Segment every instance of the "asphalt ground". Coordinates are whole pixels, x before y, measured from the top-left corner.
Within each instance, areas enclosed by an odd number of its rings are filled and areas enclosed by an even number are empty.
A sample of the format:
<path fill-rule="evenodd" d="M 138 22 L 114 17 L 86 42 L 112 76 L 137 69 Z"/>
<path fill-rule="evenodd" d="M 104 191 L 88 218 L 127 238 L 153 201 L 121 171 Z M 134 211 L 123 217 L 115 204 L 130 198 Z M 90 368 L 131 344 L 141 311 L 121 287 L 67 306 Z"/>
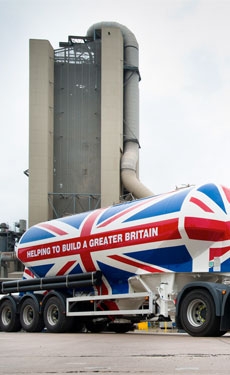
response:
<path fill-rule="evenodd" d="M 86 333 L 52 334 L 47 332 L 37 333 L 28 333 L 24 332 L 10 333 L 0 332 L 0 373 L 5 375 L 12 374 L 22 375 L 27 374 L 98 374 L 176 374 L 180 375 L 197 374 L 230 374 L 230 334 L 215 338 L 196 338 L 189 335 L 168 330 L 152 331 L 138 331 L 121 334 L 107 332 L 98 334 Z"/>

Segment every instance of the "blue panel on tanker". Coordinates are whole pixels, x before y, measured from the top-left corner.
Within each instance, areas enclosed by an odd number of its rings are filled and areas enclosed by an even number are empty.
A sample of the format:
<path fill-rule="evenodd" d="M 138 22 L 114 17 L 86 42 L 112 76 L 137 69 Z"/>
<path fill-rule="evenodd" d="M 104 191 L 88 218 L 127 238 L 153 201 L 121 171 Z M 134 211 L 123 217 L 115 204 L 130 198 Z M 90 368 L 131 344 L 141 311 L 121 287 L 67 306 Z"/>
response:
<path fill-rule="evenodd" d="M 230 268 L 230 259 L 227 259 L 227 260 L 222 263 L 221 262 L 221 267 L 220 272 L 229 272 Z"/>
<path fill-rule="evenodd" d="M 142 198 L 144 199 L 140 199 L 137 201 L 133 201 L 125 203 L 115 205 L 108 208 L 101 216 L 97 224 L 99 224 L 104 221 L 125 210 L 138 204 L 142 201 L 146 200 L 148 198 Z"/>
<path fill-rule="evenodd" d="M 161 215 L 175 212 L 179 212 L 183 203 L 184 199 L 192 188 L 188 189 L 185 189 L 179 192 L 172 196 L 167 197 L 158 202 L 152 203 L 154 204 L 150 206 L 145 209 L 140 211 L 134 215 L 128 218 L 126 221 L 127 222 L 135 220 L 138 220 L 150 217 L 157 216 Z"/>
<path fill-rule="evenodd" d="M 155 266 L 161 267 L 175 272 L 192 272 L 192 258 L 188 251 L 187 252 L 186 246 L 182 245 L 182 246 L 167 247 L 158 249 L 153 249 L 149 250 L 130 253 L 124 254 L 142 262 L 145 262 Z"/>
<path fill-rule="evenodd" d="M 113 294 L 118 293 L 127 293 L 128 291 L 128 279 L 134 275 L 134 273 L 132 273 L 110 266 L 98 261 L 98 264 L 103 274 L 109 281 L 110 287 L 112 288 L 112 292 Z"/>
<path fill-rule="evenodd" d="M 213 184 L 209 183 L 211 184 L 206 184 L 197 189 L 199 191 L 205 194 L 211 199 L 226 213 L 226 211 L 224 203 L 222 198 L 220 194 L 219 188 L 214 184 Z"/>
<path fill-rule="evenodd" d="M 48 272 L 54 265 L 54 263 L 51 264 L 38 266 L 36 266 L 30 267 L 30 269 L 36 277 L 45 277 Z"/>
<path fill-rule="evenodd" d="M 76 228 L 76 229 L 80 229 L 79 228 L 83 221 L 86 217 L 87 215 L 88 217 L 89 212 L 83 212 L 85 213 L 76 214 L 78 215 L 69 216 L 57 219 L 59 221 L 63 222 L 72 226 Z"/>
<path fill-rule="evenodd" d="M 78 264 L 68 273 L 71 274 L 79 274 L 83 273 L 83 272 L 79 264 Z"/>
<path fill-rule="evenodd" d="M 38 239 L 41 240 L 50 238 L 55 237 L 54 235 L 47 231 L 40 228 L 35 227 L 31 227 L 21 238 L 20 240 L 20 244 L 26 243 L 29 242 L 37 241 Z"/>

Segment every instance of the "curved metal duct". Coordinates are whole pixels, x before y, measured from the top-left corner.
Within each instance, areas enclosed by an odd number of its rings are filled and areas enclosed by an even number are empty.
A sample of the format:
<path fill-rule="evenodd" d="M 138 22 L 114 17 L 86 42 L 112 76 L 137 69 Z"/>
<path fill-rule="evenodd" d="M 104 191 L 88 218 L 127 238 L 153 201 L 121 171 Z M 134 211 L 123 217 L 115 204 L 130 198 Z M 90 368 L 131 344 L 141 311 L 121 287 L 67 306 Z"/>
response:
<path fill-rule="evenodd" d="M 93 25 L 88 29 L 87 36 L 94 36 L 95 30 L 99 30 L 104 27 L 110 27 L 119 28 L 123 36 L 124 44 L 124 148 L 121 160 L 121 176 L 122 182 L 126 189 L 136 198 L 141 198 L 153 195 L 153 192 L 151 191 L 141 183 L 137 177 L 137 164 L 139 156 L 139 81 L 140 77 L 139 72 L 139 54 L 137 41 L 133 33 L 126 27 L 116 22 L 101 22 Z"/>

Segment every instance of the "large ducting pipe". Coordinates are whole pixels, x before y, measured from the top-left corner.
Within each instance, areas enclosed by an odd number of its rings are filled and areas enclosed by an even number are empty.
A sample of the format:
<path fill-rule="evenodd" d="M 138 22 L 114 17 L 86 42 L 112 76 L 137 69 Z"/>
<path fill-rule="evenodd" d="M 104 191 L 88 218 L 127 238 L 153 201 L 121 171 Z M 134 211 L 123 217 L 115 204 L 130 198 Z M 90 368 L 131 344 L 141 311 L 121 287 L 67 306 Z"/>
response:
<path fill-rule="evenodd" d="M 121 177 L 124 187 L 136 198 L 141 198 L 153 195 L 153 192 L 151 191 L 141 183 L 137 177 L 137 168 L 139 156 L 139 82 L 140 78 L 139 69 L 139 54 L 137 41 L 133 33 L 126 27 L 116 22 L 101 22 L 95 24 L 90 27 L 87 33 L 88 36 L 95 36 L 95 30 L 99 30 L 105 27 L 119 28 L 123 36 L 124 44 L 124 140 L 123 155 L 121 161 Z"/>

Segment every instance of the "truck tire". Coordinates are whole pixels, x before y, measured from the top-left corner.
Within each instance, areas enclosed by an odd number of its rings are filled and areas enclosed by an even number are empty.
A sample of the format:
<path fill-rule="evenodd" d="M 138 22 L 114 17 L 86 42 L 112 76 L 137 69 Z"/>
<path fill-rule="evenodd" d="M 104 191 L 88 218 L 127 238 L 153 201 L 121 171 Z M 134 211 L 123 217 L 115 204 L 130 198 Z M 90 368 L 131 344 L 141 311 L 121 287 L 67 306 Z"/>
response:
<path fill-rule="evenodd" d="M 78 333 L 80 333 L 84 331 L 85 327 L 85 321 L 79 317 L 74 317 L 73 324 L 71 328 L 71 332 Z"/>
<path fill-rule="evenodd" d="M 27 298 L 22 304 L 20 311 L 20 320 L 23 331 L 24 330 L 27 332 L 41 332 L 44 327 L 44 324 L 43 317 L 39 312 L 39 307 L 38 302 L 34 300 L 31 298 Z"/>
<path fill-rule="evenodd" d="M 94 319 L 86 321 L 85 325 L 87 330 L 93 333 L 99 333 L 105 330 L 107 325 L 107 319 L 103 318 L 97 318 L 95 319 Z"/>
<path fill-rule="evenodd" d="M 45 325 L 48 331 L 52 333 L 60 333 L 69 332 L 73 326 L 74 321 L 72 317 L 67 317 L 65 311 L 65 305 L 64 301 L 56 296 L 52 296 L 54 297 L 49 298 L 45 304 L 43 316 Z"/>
<path fill-rule="evenodd" d="M 214 300 L 208 291 L 199 289 L 200 290 L 194 290 L 190 292 L 185 296 L 181 302 L 180 311 L 180 317 L 182 326 L 184 330 L 192 336 L 220 336 L 220 317 L 216 316 Z"/>
<path fill-rule="evenodd" d="M 19 314 L 17 314 L 17 310 L 16 303 L 13 299 L 7 299 L 2 302 L 2 303 L 0 307 L 0 330 L 6 332 L 15 332 L 20 331 L 21 327 Z"/>
<path fill-rule="evenodd" d="M 126 333 L 126 332 L 134 330 L 134 324 L 132 323 L 113 323 L 109 324 L 109 330 L 112 329 L 110 330 L 116 333 Z"/>

